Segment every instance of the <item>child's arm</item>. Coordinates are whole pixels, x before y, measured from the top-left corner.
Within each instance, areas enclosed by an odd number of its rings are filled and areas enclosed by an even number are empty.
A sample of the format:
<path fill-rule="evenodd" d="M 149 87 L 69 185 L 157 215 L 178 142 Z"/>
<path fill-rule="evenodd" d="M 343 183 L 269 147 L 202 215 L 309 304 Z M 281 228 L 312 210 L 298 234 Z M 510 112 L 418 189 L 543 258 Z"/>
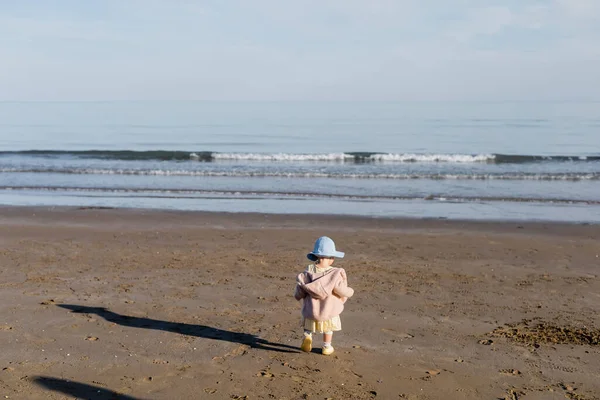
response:
<path fill-rule="evenodd" d="M 339 297 L 344 297 L 349 298 L 353 296 L 354 292 L 352 288 L 348 286 L 346 273 L 343 269 L 341 272 L 341 276 L 342 278 L 334 288 L 333 291 L 334 294 Z"/>
<path fill-rule="evenodd" d="M 295 299 L 299 301 L 300 300 L 306 297 L 309 294 L 300 286 L 305 283 L 304 279 L 305 279 L 304 273 L 302 273 L 297 276 L 296 282 L 296 286 L 294 294 Z"/>
<path fill-rule="evenodd" d="M 294 296 L 297 301 L 298 299 L 298 301 L 306 297 L 307 295 L 306 291 L 304 291 L 300 285 L 301 284 L 297 284 L 295 290 Z"/>

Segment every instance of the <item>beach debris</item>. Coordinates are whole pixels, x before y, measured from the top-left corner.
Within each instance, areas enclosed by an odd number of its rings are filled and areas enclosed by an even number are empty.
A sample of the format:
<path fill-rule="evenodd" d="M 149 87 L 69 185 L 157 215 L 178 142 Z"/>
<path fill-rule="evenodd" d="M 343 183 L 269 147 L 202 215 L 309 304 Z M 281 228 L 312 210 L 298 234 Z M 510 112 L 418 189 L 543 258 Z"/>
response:
<path fill-rule="evenodd" d="M 100 339 L 97 337 L 91 336 L 87 336 L 85 340 L 90 341 L 96 341 Z"/>
<path fill-rule="evenodd" d="M 383 328 L 382 327 L 381 331 L 395 336 L 399 338 L 400 339 L 406 339 L 415 338 L 413 337 L 415 336 L 405 332 L 398 332 L 391 329 Z"/>
<path fill-rule="evenodd" d="M 53 299 L 47 299 L 49 300 L 45 300 L 41 302 L 40 301 L 40 305 L 50 305 L 55 304 L 55 300 Z"/>
<path fill-rule="evenodd" d="M 130 292 L 130 291 L 133 286 L 132 284 L 121 284 L 117 286 L 117 289 L 124 292 Z"/>
<path fill-rule="evenodd" d="M 499 372 L 503 374 L 516 376 L 521 374 L 521 372 L 519 370 L 515 369 L 503 369 L 499 371 Z"/>
<path fill-rule="evenodd" d="M 205 388 L 204 391 L 205 392 L 208 394 L 213 394 L 217 392 L 217 389 L 211 388 Z"/>
<path fill-rule="evenodd" d="M 591 397 L 585 394 L 576 392 L 577 388 L 570 384 L 560 383 L 555 386 L 565 391 L 564 394 L 566 399 L 573 400 L 595 400 L 599 398 L 595 396 Z M 548 389 L 550 392 L 555 390 L 550 387 Z"/>
<path fill-rule="evenodd" d="M 523 396 L 524 394 L 523 392 L 515 391 L 514 389 L 510 389 L 507 393 L 507 394 L 504 398 L 504 400 L 519 400 L 520 396 Z"/>
<path fill-rule="evenodd" d="M 489 339 L 481 339 L 483 340 L 479 340 L 478 343 L 484 345 L 489 345 L 493 344 L 493 340 Z"/>
<path fill-rule="evenodd" d="M 361 347 L 360 345 L 353 345 L 353 348 L 358 349 L 362 348 Z"/>
<path fill-rule="evenodd" d="M 249 400 L 249 397 L 246 395 L 242 396 L 238 395 L 231 395 L 231 399 L 236 400 Z"/>
<path fill-rule="evenodd" d="M 570 384 L 560 383 L 559 386 L 564 390 L 571 392 L 576 390 L 576 388 Z"/>
<path fill-rule="evenodd" d="M 256 376 L 261 377 L 265 377 L 270 378 L 274 377 L 274 375 L 268 371 L 260 371 L 260 372 L 256 374 Z"/>
<path fill-rule="evenodd" d="M 585 326 L 580 328 L 568 326 L 559 326 L 544 322 L 539 322 L 532 326 L 530 320 L 524 320 L 516 324 L 507 324 L 494 329 L 489 335 L 496 337 L 503 337 L 516 342 L 531 345 L 537 348 L 541 344 L 563 344 L 586 345 L 595 346 L 600 345 L 600 330 L 590 327 Z"/>
<path fill-rule="evenodd" d="M 454 361 L 459 363 L 463 363 L 464 361 L 463 359 L 459 357 L 460 358 L 455 359 Z"/>
<path fill-rule="evenodd" d="M 566 398 L 572 400 L 594 400 L 598 398 L 593 398 L 587 397 L 583 395 L 572 392 L 566 392 Z"/>
<path fill-rule="evenodd" d="M 353 373 L 351 374 L 353 374 L 357 377 L 359 378 L 363 378 L 363 375 L 359 374 L 356 372 L 352 370 L 349 371 Z"/>
<path fill-rule="evenodd" d="M 430 369 L 425 372 L 431 376 L 436 376 L 440 374 L 441 372 L 441 370 L 437 369 Z"/>

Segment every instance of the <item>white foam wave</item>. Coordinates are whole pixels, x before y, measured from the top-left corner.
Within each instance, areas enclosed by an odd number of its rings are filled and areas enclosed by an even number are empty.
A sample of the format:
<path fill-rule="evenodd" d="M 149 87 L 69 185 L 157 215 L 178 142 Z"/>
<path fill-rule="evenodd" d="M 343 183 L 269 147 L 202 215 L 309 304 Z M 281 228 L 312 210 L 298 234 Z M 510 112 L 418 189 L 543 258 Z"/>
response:
<path fill-rule="evenodd" d="M 342 162 L 347 161 L 386 162 L 426 162 L 469 163 L 486 162 L 494 160 L 495 156 L 491 154 L 467 155 L 469 154 L 422 154 L 404 153 L 400 154 L 390 153 L 385 154 L 337 153 L 309 154 L 280 153 L 274 154 L 247 153 L 214 153 L 213 158 L 217 160 L 261 161 L 283 162 L 302 161 Z"/>
<path fill-rule="evenodd" d="M 459 163 L 469 163 L 486 162 L 494 160 L 495 156 L 491 154 L 472 155 L 460 154 L 391 154 L 375 154 L 370 156 L 369 159 L 373 161 L 390 162 L 436 162 Z"/>
<path fill-rule="evenodd" d="M 314 172 L 250 171 L 223 171 L 154 169 L 108 169 L 86 168 L 57 168 L 39 169 L 17 168 L 0 168 L 0 173 L 51 173 L 85 175 L 127 175 L 150 176 L 179 176 L 202 177 L 229 177 L 248 178 L 252 177 L 261 178 L 318 178 L 341 179 L 374 179 L 407 180 L 508 180 L 517 181 L 521 180 L 534 181 L 594 181 L 600 180 L 600 172 L 592 173 L 521 174 L 517 173 L 513 174 L 391 174 L 379 173 L 375 174 L 359 173 Z"/>
<path fill-rule="evenodd" d="M 309 154 L 303 154 L 281 153 L 271 154 L 249 153 L 214 153 L 212 158 L 219 160 L 229 160 L 252 161 L 338 161 L 353 160 L 354 156 L 343 153 Z"/>

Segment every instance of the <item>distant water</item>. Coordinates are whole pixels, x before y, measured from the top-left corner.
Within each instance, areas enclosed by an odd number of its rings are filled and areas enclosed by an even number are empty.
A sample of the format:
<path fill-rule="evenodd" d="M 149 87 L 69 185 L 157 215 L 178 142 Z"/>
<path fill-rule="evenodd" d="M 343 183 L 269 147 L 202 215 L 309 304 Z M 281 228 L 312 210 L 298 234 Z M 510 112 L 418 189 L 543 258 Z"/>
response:
<path fill-rule="evenodd" d="M 439 218 L 600 222 L 600 103 L 243 103 L 169 102 L 41 103 L 0 103 L 0 203 L 10 205 L 56 205 L 126 207 L 243 212 L 348 214 L 352 215 Z"/>

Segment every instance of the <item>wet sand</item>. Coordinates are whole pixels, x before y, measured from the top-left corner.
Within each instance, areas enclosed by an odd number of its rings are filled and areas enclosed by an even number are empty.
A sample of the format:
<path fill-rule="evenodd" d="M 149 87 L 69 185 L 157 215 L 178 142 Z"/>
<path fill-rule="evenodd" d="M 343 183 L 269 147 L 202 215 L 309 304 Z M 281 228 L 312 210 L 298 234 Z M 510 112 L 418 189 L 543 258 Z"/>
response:
<path fill-rule="evenodd" d="M 473 222 L 272 215 L 63 208 L 54 209 L 2 207 L 0 217 L 0 398 L 19 399 L 374 399 L 600 399 L 600 349 L 598 339 L 600 296 L 600 225 Z M 343 332 L 334 334 L 334 356 L 319 355 L 319 339 L 312 354 L 300 352 L 299 304 L 293 299 L 294 277 L 308 264 L 305 255 L 319 235 L 330 235 L 348 256 L 334 265 L 345 267 L 355 294 L 342 314 Z"/>

